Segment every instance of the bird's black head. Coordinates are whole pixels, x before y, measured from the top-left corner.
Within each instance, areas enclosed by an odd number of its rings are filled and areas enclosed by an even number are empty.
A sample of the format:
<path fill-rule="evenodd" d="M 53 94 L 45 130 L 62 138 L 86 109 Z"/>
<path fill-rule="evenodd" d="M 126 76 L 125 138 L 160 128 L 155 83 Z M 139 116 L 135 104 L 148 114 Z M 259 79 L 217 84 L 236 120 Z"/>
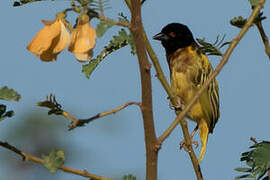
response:
<path fill-rule="evenodd" d="M 160 40 L 163 46 L 166 50 L 167 55 L 174 53 L 177 49 L 182 48 L 189 46 L 194 42 L 195 42 L 192 34 L 188 27 L 182 24 L 178 23 L 171 23 L 164 27 L 160 33 L 156 34 L 153 38 L 153 39 L 158 40 Z"/>

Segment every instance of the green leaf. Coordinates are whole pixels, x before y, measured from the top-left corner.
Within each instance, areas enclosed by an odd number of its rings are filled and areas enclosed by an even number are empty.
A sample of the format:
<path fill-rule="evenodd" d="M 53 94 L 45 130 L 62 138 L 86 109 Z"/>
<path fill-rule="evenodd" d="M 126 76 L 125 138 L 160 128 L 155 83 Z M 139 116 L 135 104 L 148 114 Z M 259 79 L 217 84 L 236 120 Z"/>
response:
<path fill-rule="evenodd" d="M 58 169 L 64 164 L 65 159 L 64 152 L 61 150 L 57 150 L 57 151 L 53 149 L 53 151 L 52 149 L 48 156 L 44 155 L 43 154 L 42 158 L 44 161 L 43 163 L 44 167 L 48 169 L 50 173 L 55 173 L 57 170 Z"/>
<path fill-rule="evenodd" d="M 248 0 L 252 7 L 256 6 L 257 5 L 259 1 L 257 0 Z"/>
<path fill-rule="evenodd" d="M 237 16 L 239 17 L 234 17 L 234 18 L 230 20 L 230 24 L 236 27 L 241 28 L 244 26 L 247 21 L 248 20 L 244 18 L 241 16 Z"/>
<path fill-rule="evenodd" d="M 129 23 L 130 22 L 127 17 L 128 16 L 125 16 L 122 12 L 117 15 L 119 16 L 118 19 L 120 22 Z"/>
<path fill-rule="evenodd" d="M 199 51 L 206 55 L 211 56 L 209 55 L 221 56 L 223 55 L 221 51 L 221 48 L 225 46 L 225 45 L 229 45 L 231 43 L 229 42 L 224 42 L 225 36 L 225 35 L 220 39 L 218 35 L 214 43 L 210 43 L 205 41 L 205 38 L 200 39 L 198 38 L 196 39 L 200 46 Z"/>
<path fill-rule="evenodd" d="M 104 14 L 104 10 L 109 9 L 111 9 L 111 7 L 109 3 L 109 0 L 95 0 L 91 3 L 90 7 L 91 5 L 91 8 L 100 12 L 100 14 Z"/>
<path fill-rule="evenodd" d="M 101 61 L 98 60 L 100 59 L 94 59 L 89 62 L 89 63 L 82 66 L 82 73 L 84 73 L 89 80 L 90 76 L 94 70 L 98 65 Z"/>
<path fill-rule="evenodd" d="M 233 170 L 240 172 L 251 172 L 252 169 L 250 168 L 236 168 Z"/>
<path fill-rule="evenodd" d="M 123 29 L 121 29 L 118 33 L 118 35 L 117 36 L 113 36 L 113 38 L 109 43 L 109 45 L 105 46 L 103 51 L 94 59 L 92 59 L 89 63 L 82 66 L 82 73 L 84 73 L 89 80 L 90 76 L 92 73 L 103 59 L 110 54 L 115 51 L 122 48 L 129 44 L 130 44 L 132 51 L 132 53 L 135 53 L 135 48 L 132 36 L 129 34 Z"/>
<path fill-rule="evenodd" d="M 6 105 L 0 104 L 0 121 L 1 121 L 5 119 L 13 116 L 14 115 L 14 111 L 6 111 Z"/>
<path fill-rule="evenodd" d="M 234 169 L 237 171 L 244 172 L 250 172 L 250 174 L 249 175 L 259 180 L 260 179 L 263 177 L 270 167 L 270 142 L 266 141 L 262 141 L 264 142 L 257 143 L 249 147 L 251 150 L 248 152 L 242 153 L 241 161 L 246 161 L 247 166 L 252 167 L 250 168 L 238 168 Z M 243 176 L 239 176 L 240 178 L 244 176 L 246 175 L 243 175 Z"/>
<path fill-rule="evenodd" d="M 97 37 L 101 37 L 106 33 L 108 29 L 112 27 L 114 24 L 115 26 L 115 22 L 112 20 L 106 20 L 108 21 L 101 20 L 99 24 L 98 24 L 96 29 L 97 35 Z"/>
<path fill-rule="evenodd" d="M 0 99 L 9 101 L 11 100 L 20 101 L 18 100 L 22 97 L 13 89 L 11 89 L 6 86 L 5 86 L 1 88 L 0 91 Z"/>
<path fill-rule="evenodd" d="M 235 177 L 235 180 L 246 178 L 254 178 L 254 176 L 248 174 L 244 174 L 246 175 L 243 175 Z"/>
<path fill-rule="evenodd" d="M 136 177 L 130 174 L 123 176 L 122 180 L 136 180 Z"/>
<path fill-rule="evenodd" d="M 43 0 L 21 0 L 19 1 L 14 1 L 13 5 L 14 7 L 19 6 L 21 6 L 25 4 L 36 2 L 41 1 L 45 1 Z"/>

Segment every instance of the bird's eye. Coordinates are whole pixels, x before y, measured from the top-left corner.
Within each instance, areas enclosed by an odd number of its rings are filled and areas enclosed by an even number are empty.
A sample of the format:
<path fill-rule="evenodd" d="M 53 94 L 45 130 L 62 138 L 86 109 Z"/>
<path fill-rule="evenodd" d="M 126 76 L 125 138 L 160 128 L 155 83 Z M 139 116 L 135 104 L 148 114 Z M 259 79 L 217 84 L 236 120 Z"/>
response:
<path fill-rule="evenodd" d="M 168 34 L 172 37 L 175 37 L 177 35 L 173 32 L 171 32 Z"/>

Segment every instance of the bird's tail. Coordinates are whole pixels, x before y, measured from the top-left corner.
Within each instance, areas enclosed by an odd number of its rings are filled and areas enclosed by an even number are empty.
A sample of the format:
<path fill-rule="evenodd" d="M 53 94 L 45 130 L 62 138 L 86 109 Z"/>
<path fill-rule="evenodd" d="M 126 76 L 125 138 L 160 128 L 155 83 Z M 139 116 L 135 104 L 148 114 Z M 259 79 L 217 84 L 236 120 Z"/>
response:
<path fill-rule="evenodd" d="M 209 129 L 207 124 L 205 120 L 203 119 L 202 119 L 199 124 L 199 131 L 201 142 L 201 147 L 199 159 L 198 158 L 199 163 L 203 160 L 206 150 L 207 143 L 208 139 Z"/>

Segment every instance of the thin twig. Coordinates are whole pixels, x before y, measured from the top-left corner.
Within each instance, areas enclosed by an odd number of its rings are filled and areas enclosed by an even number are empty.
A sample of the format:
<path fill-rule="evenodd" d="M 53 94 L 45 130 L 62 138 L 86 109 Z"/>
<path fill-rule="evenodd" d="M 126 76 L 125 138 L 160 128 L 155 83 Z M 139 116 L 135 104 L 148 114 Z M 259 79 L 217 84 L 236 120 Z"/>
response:
<path fill-rule="evenodd" d="M 265 52 L 268 56 L 270 60 L 270 48 L 268 39 L 267 35 L 266 35 L 262 25 L 262 22 L 260 21 L 256 22 L 255 24 L 260 34 L 265 47 Z"/>
<path fill-rule="evenodd" d="M 36 163 L 43 164 L 44 162 L 44 160 L 34 156 L 28 154 L 24 152 L 23 152 L 15 147 L 6 142 L 4 142 L 0 141 L 0 146 L 1 146 L 7 149 L 12 151 L 17 154 L 21 156 L 23 160 L 30 161 Z M 59 169 L 65 172 L 78 175 L 81 176 L 93 179 L 94 180 L 109 180 L 111 179 L 107 178 L 100 176 L 88 173 L 86 170 L 81 171 L 79 170 L 64 166 L 61 166 Z"/>
<path fill-rule="evenodd" d="M 106 21 L 111 21 L 112 22 L 116 25 L 129 28 L 131 27 L 131 24 L 127 22 L 121 21 L 117 21 L 113 19 L 102 16 L 97 17 L 101 20 Z"/>
<path fill-rule="evenodd" d="M 75 117 L 68 113 L 69 112 L 63 111 L 63 113 L 62 114 L 67 118 L 71 119 L 72 121 L 69 125 L 69 130 L 71 130 L 77 127 L 79 127 L 83 126 L 88 123 L 96 119 L 112 114 L 122 110 L 128 106 L 133 105 L 138 105 L 140 108 L 141 104 L 140 102 L 128 102 L 114 109 L 101 113 L 96 114 L 96 115 L 91 117 L 87 119 L 79 119 Z"/>
<path fill-rule="evenodd" d="M 265 2 L 265 0 L 260 0 L 256 7 L 254 9 L 252 13 L 246 23 L 243 27 L 240 32 L 232 41 L 229 47 L 215 70 L 211 74 L 209 78 L 206 82 L 199 90 L 192 99 L 189 104 L 186 105 L 184 109 L 178 116 L 165 132 L 158 138 L 161 142 L 163 141 L 170 135 L 173 130 L 177 125 L 185 116 L 190 109 L 198 99 L 200 96 L 213 80 L 219 73 L 225 65 L 234 49 L 245 34 L 247 31 L 251 26 L 254 20 L 257 16 L 260 10 L 263 6 Z"/>
<path fill-rule="evenodd" d="M 257 140 L 253 137 L 250 137 L 250 140 L 256 144 L 257 144 Z"/>

